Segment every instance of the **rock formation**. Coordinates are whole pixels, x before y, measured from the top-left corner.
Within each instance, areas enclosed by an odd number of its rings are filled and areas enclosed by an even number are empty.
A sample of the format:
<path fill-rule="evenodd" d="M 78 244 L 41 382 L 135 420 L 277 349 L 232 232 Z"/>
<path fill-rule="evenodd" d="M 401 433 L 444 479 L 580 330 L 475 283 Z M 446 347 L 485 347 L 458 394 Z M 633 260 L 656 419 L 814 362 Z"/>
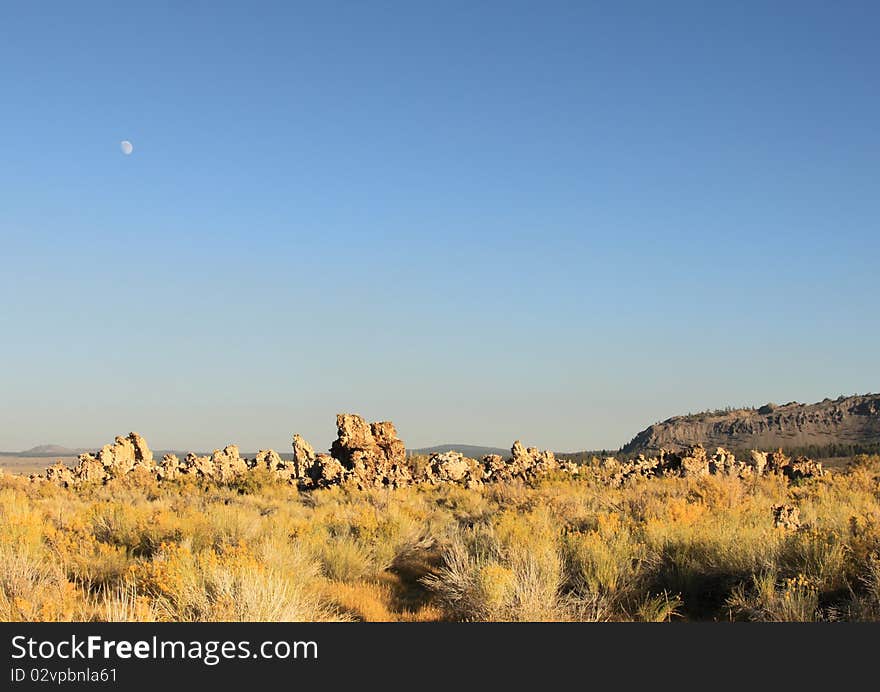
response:
<path fill-rule="evenodd" d="M 347 474 L 347 470 L 340 461 L 327 454 L 322 453 L 315 456 L 314 462 L 309 471 L 309 476 L 303 481 L 301 481 L 301 487 L 307 488 L 312 487 L 324 487 L 331 485 L 338 484 L 346 480 Z"/>
<path fill-rule="evenodd" d="M 393 422 L 377 422 L 369 424 L 360 416 L 355 414 L 338 414 L 337 419 L 337 438 L 331 446 L 331 455 L 348 468 L 352 468 L 360 461 L 368 463 L 404 463 L 406 456 L 405 444 L 398 438 Z"/>
<path fill-rule="evenodd" d="M 295 462 L 282 459 L 280 455 L 272 449 L 259 451 L 254 461 L 254 468 L 264 469 L 278 478 L 287 481 L 291 481 L 296 479 L 297 475 Z"/>
<path fill-rule="evenodd" d="M 185 457 L 180 466 L 181 473 L 185 475 L 192 475 L 198 477 L 209 479 L 214 479 L 214 465 L 210 456 L 200 456 L 190 451 Z"/>
<path fill-rule="evenodd" d="M 505 459 L 499 455 L 487 455 L 483 457 L 482 462 L 485 480 L 492 481 L 528 480 L 540 475 L 560 470 L 576 473 L 578 469 L 577 465 L 567 462 L 559 463 L 552 451 L 542 451 L 534 447 L 527 448 L 518 440 L 511 445 L 511 458 Z"/>
<path fill-rule="evenodd" d="M 293 439 L 293 453 L 294 477 L 299 479 L 312 478 L 314 472 L 313 468 L 316 460 L 316 454 L 312 446 L 298 434 L 294 434 Z"/>
<path fill-rule="evenodd" d="M 534 447 L 525 448 L 519 440 L 514 442 L 511 451 L 512 457 L 511 461 L 513 466 L 522 473 L 543 472 L 554 470 L 558 467 L 554 453 L 550 451 L 541 451 Z"/>
<path fill-rule="evenodd" d="M 53 483 L 67 487 L 74 483 L 75 477 L 72 471 L 63 462 L 59 461 L 47 468 L 45 474 L 45 479 Z"/>
<path fill-rule="evenodd" d="M 435 453 L 430 456 L 427 469 L 427 481 L 433 483 L 460 483 L 470 488 L 480 486 L 484 481 L 489 479 L 482 464 L 474 459 L 466 457 L 459 452 L 453 451 Z"/>
<path fill-rule="evenodd" d="M 175 454 L 165 454 L 158 467 L 157 476 L 159 480 L 173 480 L 182 474 L 181 462 Z"/>
<path fill-rule="evenodd" d="M 758 475 L 762 474 L 767 466 L 768 460 L 768 453 L 755 450 L 750 450 L 751 463 L 755 471 Z"/>
<path fill-rule="evenodd" d="M 773 473 L 781 473 L 791 480 L 798 480 L 806 478 L 820 477 L 826 474 L 821 463 L 803 456 L 792 459 L 781 450 L 765 453 L 753 452 L 753 458 L 766 458 L 766 470 Z"/>
<path fill-rule="evenodd" d="M 826 472 L 823 468 L 821 463 L 805 457 L 800 456 L 790 463 L 783 471 L 784 475 L 792 480 L 797 480 L 824 476 Z"/>
<path fill-rule="evenodd" d="M 78 482 L 102 482 L 110 478 L 121 477 L 135 470 L 143 470 L 150 473 L 155 471 L 153 455 L 145 439 L 137 433 L 132 432 L 127 436 L 116 436 L 114 443 L 103 446 L 96 454 L 79 454 L 79 464 L 73 473 Z"/>
<path fill-rule="evenodd" d="M 346 473 L 346 477 L 360 487 L 397 487 L 412 483 L 412 476 L 406 457 L 405 445 L 398 437 L 393 423 L 385 421 L 368 424 L 361 416 L 353 414 L 338 414 L 337 419 L 337 438 L 331 446 L 331 456 L 340 462 Z M 322 484 L 326 479 L 319 473 L 315 483 Z M 331 470 L 336 474 L 336 468 L 330 465 Z M 322 468 L 328 465 L 322 463 Z"/>
<path fill-rule="evenodd" d="M 709 459 L 709 466 L 708 471 L 713 474 L 742 475 L 747 467 L 744 463 L 737 461 L 735 455 L 722 447 L 717 447 L 715 452 Z"/>
<path fill-rule="evenodd" d="M 772 510 L 775 528 L 782 528 L 786 530 L 797 530 L 801 525 L 799 514 L 799 508 L 795 506 L 784 504 L 772 506 Z"/>
<path fill-rule="evenodd" d="M 602 462 L 601 467 L 612 485 L 618 486 L 631 479 L 667 476 L 695 477 L 713 474 L 734 476 L 744 478 L 765 473 L 780 474 L 791 480 L 820 477 L 825 474 L 821 463 L 801 457 L 794 463 L 781 452 L 751 452 L 750 463 L 739 461 L 732 452 L 719 446 L 711 457 L 701 445 L 694 445 L 676 453 L 661 449 L 657 456 L 649 457 L 641 453 L 636 459 L 621 463 L 611 457 Z"/>
<path fill-rule="evenodd" d="M 489 454 L 478 461 L 457 451 L 435 452 L 425 461 L 410 460 L 393 424 L 389 422 L 368 423 L 357 414 L 338 414 L 337 419 L 337 439 L 332 443 L 331 454 L 316 453 L 313 447 L 297 433 L 293 438 L 293 459 L 287 460 L 272 449 L 260 450 L 252 461 L 241 456 L 238 446 L 231 444 L 208 455 L 188 454 L 182 459 L 167 453 L 157 465 L 144 438 L 136 433 L 118 437 L 95 454 L 81 454 L 79 466 L 72 470 L 60 462 L 48 468 L 44 475 L 31 478 L 67 486 L 89 483 L 101 483 L 135 472 L 148 473 L 160 481 L 171 481 L 188 477 L 224 484 L 234 483 L 254 469 L 264 470 L 280 481 L 291 483 L 304 490 L 346 483 L 355 488 L 395 488 L 418 483 L 442 484 L 451 483 L 471 488 L 494 482 L 528 482 L 550 473 L 578 474 L 581 468 L 571 462 L 558 460 L 552 452 L 524 446 L 518 439 L 512 444 L 510 458 Z M 781 474 L 791 481 L 820 477 L 825 473 L 818 462 L 802 457 L 792 460 L 782 452 L 752 452 L 748 463 L 737 460 L 733 453 L 719 446 L 711 456 L 701 445 L 692 445 L 679 451 L 660 450 L 656 456 L 639 455 L 636 459 L 621 462 L 612 457 L 606 458 L 598 468 L 599 477 L 616 487 L 635 479 L 665 476 L 698 477 L 713 474 L 736 476 L 741 478 L 768 473 Z"/>
<path fill-rule="evenodd" d="M 213 450 L 211 457 L 211 463 L 213 467 L 213 478 L 222 483 L 227 483 L 245 474 L 249 470 L 249 465 L 241 458 L 238 446 L 234 445 L 228 445 L 222 450 Z"/>

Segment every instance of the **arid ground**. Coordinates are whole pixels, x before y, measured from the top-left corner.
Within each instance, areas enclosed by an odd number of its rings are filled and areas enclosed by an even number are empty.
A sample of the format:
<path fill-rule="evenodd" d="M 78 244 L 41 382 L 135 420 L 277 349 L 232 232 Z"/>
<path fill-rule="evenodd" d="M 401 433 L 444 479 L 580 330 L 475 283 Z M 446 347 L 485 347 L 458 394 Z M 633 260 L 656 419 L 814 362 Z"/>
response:
<path fill-rule="evenodd" d="M 530 480 L 516 479 L 469 488 L 449 483 L 420 483 L 394 489 L 360 489 L 349 483 L 305 492 L 260 469 L 225 484 L 190 475 L 160 482 L 145 472 L 69 488 L 9 474 L 0 477 L 0 620 L 276 621 L 596 620 L 789 620 L 880 620 L 880 457 L 861 456 L 845 471 L 792 480 L 782 473 L 647 477 L 636 473 L 623 480 L 599 460 L 581 467 L 576 475 L 557 471 Z"/>

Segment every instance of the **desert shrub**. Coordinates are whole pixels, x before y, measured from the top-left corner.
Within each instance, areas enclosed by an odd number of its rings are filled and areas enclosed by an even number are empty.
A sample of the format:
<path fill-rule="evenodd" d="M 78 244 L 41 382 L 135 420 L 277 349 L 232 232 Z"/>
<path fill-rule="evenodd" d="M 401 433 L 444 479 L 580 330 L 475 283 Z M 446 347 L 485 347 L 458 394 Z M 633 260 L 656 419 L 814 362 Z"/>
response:
<path fill-rule="evenodd" d="M 359 581 L 375 574 L 375 566 L 373 557 L 369 550 L 355 539 L 347 535 L 343 535 L 329 540 L 323 544 L 320 554 L 323 574 L 330 579 L 345 582 Z"/>
<path fill-rule="evenodd" d="M 768 507 L 766 517 L 722 510 L 711 516 L 691 514 L 670 505 L 670 516 L 663 519 L 649 519 L 645 526 L 646 543 L 657 557 L 657 568 L 651 589 L 658 592 L 663 591 L 682 595 L 685 608 L 691 617 L 703 617 L 718 609 L 733 586 L 774 562 L 780 538 L 773 530 Z"/>
<path fill-rule="evenodd" d="M 59 532 L 47 532 L 46 542 L 52 552 L 53 563 L 62 569 L 70 579 L 83 583 L 90 588 L 111 584 L 127 573 L 130 563 L 129 555 L 124 547 L 98 541 L 94 534 L 82 529 Z"/>
<path fill-rule="evenodd" d="M 274 486 L 283 484 L 266 468 L 256 468 L 243 475 L 236 478 L 228 483 L 228 487 L 235 492 L 244 495 L 264 495 Z"/>
<path fill-rule="evenodd" d="M 90 525 L 87 529 L 99 543 L 124 549 L 134 556 L 148 556 L 153 554 L 162 543 L 182 540 L 187 530 L 176 515 L 167 511 L 160 503 L 102 503 L 94 506 L 90 514 Z"/>
<path fill-rule="evenodd" d="M 657 623 L 670 621 L 675 617 L 679 615 L 679 610 L 683 604 L 680 596 L 670 596 L 667 592 L 655 595 L 646 595 L 638 605 L 636 612 L 636 620 L 642 622 L 650 622 Z"/>
<path fill-rule="evenodd" d="M 801 575 L 817 588 L 827 592 L 846 587 L 846 547 L 843 537 L 834 530 L 811 527 L 806 529 L 790 533 L 784 541 L 778 563 L 781 569 L 793 575 Z"/>
<path fill-rule="evenodd" d="M 90 619 L 107 622 L 157 622 L 159 618 L 155 602 L 147 596 L 138 594 L 136 586 L 131 583 L 117 585 L 113 587 L 105 586 L 100 591 L 89 598 L 88 609 L 91 613 Z"/>
<path fill-rule="evenodd" d="M 472 489 L 449 485 L 367 490 L 341 486 L 302 494 L 288 484 L 256 478 L 251 486 L 218 486 L 192 477 L 159 484 L 149 477 L 127 477 L 71 490 L 0 474 L 0 618 L 7 620 L 237 620 L 241 619 L 468 620 L 525 620 L 880 619 L 880 480 L 875 459 L 866 456 L 844 472 L 794 485 L 779 476 L 634 479 L 620 487 L 609 487 L 604 468 L 589 466 L 576 478 L 550 476 L 537 481 L 492 484 Z M 800 509 L 801 529 L 775 528 L 772 506 L 791 504 Z"/>
<path fill-rule="evenodd" d="M 866 562 L 870 562 L 873 556 L 880 555 L 880 511 L 870 510 L 862 515 L 850 515 L 848 523 L 848 528 L 846 541 L 848 550 L 847 555 L 850 562 L 848 573 L 852 573 L 859 577 Z"/>
<path fill-rule="evenodd" d="M 466 620 L 543 621 L 565 619 L 564 607 L 560 598 L 563 581 L 563 568 L 557 541 L 559 530 L 546 512 L 537 511 L 530 514 L 504 513 L 492 524 L 466 528 L 457 535 L 443 554 L 443 566 L 437 574 L 426 577 L 425 584 L 436 593 L 441 601 L 455 617 Z"/>
<path fill-rule="evenodd" d="M 456 538 L 442 553 L 442 567 L 434 574 L 427 575 L 423 580 L 424 585 L 434 592 L 442 605 L 453 619 L 465 621 L 476 621 L 490 619 L 494 613 L 499 612 L 507 590 L 507 584 L 501 584 L 501 596 L 496 595 L 499 589 L 491 584 L 486 584 L 486 576 L 491 577 L 494 570 L 503 571 L 506 580 L 508 572 L 501 565 L 495 542 L 486 545 L 484 550 L 472 549 L 484 542 L 480 540 L 468 540 L 467 535 Z M 470 539 L 479 538 L 472 535 Z"/>
<path fill-rule="evenodd" d="M 751 588 L 741 585 L 735 586 L 727 602 L 732 618 L 756 621 L 787 622 L 813 622 L 822 618 L 819 608 L 819 589 L 815 582 L 802 575 L 780 580 L 775 572 L 769 571 L 753 577 Z"/>
<path fill-rule="evenodd" d="M 8 622 L 35 621 L 67 621 L 80 619 L 81 605 L 78 587 L 67 579 L 61 566 L 44 556 L 34 556 L 24 551 L 14 550 L 4 546 L 0 550 L 0 620 Z"/>
<path fill-rule="evenodd" d="M 850 601 L 841 615 L 841 619 L 880 622 L 880 556 L 872 555 L 866 559 L 863 571 L 859 578 L 858 582 L 852 590 Z"/>
<path fill-rule="evenodd" d="M 194 554 L 186 545 L 166 545 L 161 548 L 155 559 L 142 565 L 138 573 L 138 580 L 143 590 L 154 595 L 160 619 L 174 621 L 310 621 L 329 619 L 331 612 L 298 581 L 265 564 L 260 557 L 244 545 L 230 546 L 220 551 L 207 549 Z"/>
<path fill-rule="evenodd" d="M 583 597 L 593 594 L 603 597 L 609 602 L 624 607 L 628 600 L 642 589 L 645 576 L 651 566 L 651 555 L 647 546 L 636 533 L 633 526 L 623 521 L 620 514 L 598 513 L 597 518 L 597 529 L 581 532 L 571 532 L 564 536 L 563 547 L 568 584 L 573 592 Z"/>

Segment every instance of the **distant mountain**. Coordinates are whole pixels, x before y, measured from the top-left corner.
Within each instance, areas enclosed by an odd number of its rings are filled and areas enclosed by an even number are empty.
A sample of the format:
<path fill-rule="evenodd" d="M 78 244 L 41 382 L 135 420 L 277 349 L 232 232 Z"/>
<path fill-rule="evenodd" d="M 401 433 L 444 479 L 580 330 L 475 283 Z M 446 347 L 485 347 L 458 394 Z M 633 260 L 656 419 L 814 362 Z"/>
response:
<path fill-rule="evenodd" d="M 80 449 L 74 449 L 54 444 L 42 444 L 23 451 L 14 453 L 15 455 L 25 457 L 60 456 L 58 457 L 75 456 L 86 450 Z"/>
<path fill-rule="evenodd" d="M 674 417 L 651 426 L 637 434 L 621 451 L 625 454 L 652 453 L 664 448 L 672 450 L 699 443 L 707 447 L 721 446 L 732 450 L 782 448 L 787 450 L 826 449 L 838 449 L 844 454 L 868 450 L 880 444 L 880 393 L 831 399 L 808 405 L 794 402 L 783 405 L 767 404 L 759 408 L 720 410 Z"/>
<path fill-rule="evenodd" d="M 468 457 L 478 459 L 484 456 L 492 454 L 497 454 L 505 457 L 510 455 L 510 449 L 463 444 L 443 444 L 430 447 L 406 450 L 409 455 L 429 455 L 435 453 L 441 453 L 449 451 L 457 451 Z"/>

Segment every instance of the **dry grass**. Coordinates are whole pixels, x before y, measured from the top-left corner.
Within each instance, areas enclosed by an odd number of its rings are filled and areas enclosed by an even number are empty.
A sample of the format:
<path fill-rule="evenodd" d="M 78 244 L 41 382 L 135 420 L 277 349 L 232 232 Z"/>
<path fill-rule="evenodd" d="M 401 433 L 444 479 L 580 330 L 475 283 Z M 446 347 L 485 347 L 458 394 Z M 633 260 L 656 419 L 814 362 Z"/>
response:
<path fill-rule="evenodd" d="M 264 477 L 226 488 L 189 481 L 160 484 L 148 479 L 123 479 L 73 492 L 7 475 L 0 478 L 0 620 L 223 621 L 642 620 L 880 620 L 880 458 L 864 457 L 845 472 L 792 486 L 776 476 L 745 481 L 723 477 L 653 479 L 609 489 L 597 467 L 589 467 L 577 478 L 548 478 L 532 486 L 516 483 L 469 490 L 451 486 L 424 486 L 386 492 L 336 488 L 304 494 Z M 798 505 L 805 527 L 795 532 L 774 527 L 771 506 L 781 503 Z"/>

